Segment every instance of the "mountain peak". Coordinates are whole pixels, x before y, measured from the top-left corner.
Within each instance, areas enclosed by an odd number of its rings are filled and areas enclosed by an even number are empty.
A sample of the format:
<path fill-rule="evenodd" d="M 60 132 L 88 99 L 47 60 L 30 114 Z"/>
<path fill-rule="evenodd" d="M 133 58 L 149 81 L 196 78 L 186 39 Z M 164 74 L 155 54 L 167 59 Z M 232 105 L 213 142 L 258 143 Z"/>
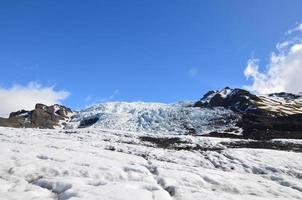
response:
<path fill-rule="evenodd" d="M 224 107 L 232 110 L 238 112 L 238 111 L 245 112 L 251 109 L 255 108 L 253 104 L 253 102 L 257 101 L 261 101 L 261 99 L 255 95 L 245 90 L 237 88 L 233 89 L 226 87 L 225 88 L 221 90 L 211 91 L 207 93 L 202 97 L 200 101 L 196 102 L 194 106 L 197 107 Z"/>

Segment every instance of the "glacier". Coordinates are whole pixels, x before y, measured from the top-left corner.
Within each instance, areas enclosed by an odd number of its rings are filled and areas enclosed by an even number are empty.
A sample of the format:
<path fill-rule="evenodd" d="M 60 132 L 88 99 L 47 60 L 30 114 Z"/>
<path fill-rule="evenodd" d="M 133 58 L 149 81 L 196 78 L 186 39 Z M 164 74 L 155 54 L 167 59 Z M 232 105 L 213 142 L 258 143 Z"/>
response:
<path fill-rule="evenodd" d="M 93 200 L 97 199 L 112 200 L 131 200 L 135 199 L 152 200 L 194 200 L 198 199 L 217 200 L 239 200 L 243 199 L 252 200 L 262 200 L 267 199 L 274 200 L 289 199 L 302 200 L 302 183 L 301 179 L 302 171 L 301 140 L 288 140 L 284 139 L 272 140 L 273 144 L 299 145 L 296 150 L 290 151 L 259 148 L 229 148 L 228 144 L 235 142 L 243 142 L 243 140 L 237 139 L 203 137 L 169 134 L 161 135 L 152 133 L 121 131 L 108 129 L 90 128 L 61 130 L 0 128 L 0 200 L 51 200 L 55 199 L 64 200 Z M 146 137 L 161 141 L 165 140 L 178 142 L 168 148 L 163 148 L 149 141 L 141 139 Z M 200 146 L 204 149 L 197 149 L 196 146 Z"/>
<path fill-rule="evenodd" d="M 137 102 L 110 102 L 108 103 L 98 104 L 78 112 L 72 117 L 71 121 L 67 124 L 66 128 L 76 128 L 80 126 L 81 121 L 96 118 L 95 123 L 91 127 L 103 129 L 119 130 L 123 131 L 142 132 L 140 131 L 160 134 L 158 133 L 189 134 L 190 130 L 194 130 L 194 134 L 201 135 L 216 131 L 217 132 L 223 132 L 227 130 L 231 130 L 236 134 L 240 134 L 241 130 L 236 125 L 236 123 L 240 117 L 239 115 L 228 109 L 222 108 L 207 108 L 201 109 L 193 106 L 193 103 L 189 102 L 181 102 L 173 104 Z"/>

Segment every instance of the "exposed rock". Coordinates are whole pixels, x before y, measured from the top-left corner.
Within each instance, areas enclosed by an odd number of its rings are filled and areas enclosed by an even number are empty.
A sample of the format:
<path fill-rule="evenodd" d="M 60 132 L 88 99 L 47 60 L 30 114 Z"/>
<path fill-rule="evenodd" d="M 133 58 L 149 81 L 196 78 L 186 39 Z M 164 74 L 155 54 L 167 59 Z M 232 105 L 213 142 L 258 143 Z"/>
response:
<path fill-rule="evenodd" d="M 243 133 L 242 137 L 247 138 L 262 140 L 277 138 L 283 138 L 302 139 L 302 97 L 299 95 L 288 93 L 277 93 L 266 95 L 258 96 L 242 89 L 231 89 L 227 87 L 220 91 L 211 91 L 204 95 L 202 99 L 194 104 L 195 107 L 204 107 L 209 108 L 218 107 L 222 107 L 233 110 L 235 112 L 241 115 L 241 119 L 238 121 L 237 125 L 243 129 Z M 214 136 L 221 136 L 221 133 L 213 133 Z"/>
<path fill-rule="evenodd" d="M 197 107 L 225 107 L 237 112 L 251 112 L 255 110 L 256 108 L 255 102 L 261 102 L 262 100 L 258 97 L 255 95 L 245 90 L 236 88 L 237 89 L 231 89 L 227 87 L 220 91 L 211 91 L 204 95 L 202 99 L 194 104 Z"/>
<path fill-rule="evenodd" d="M 279 97 L 283 98 L 287 100 L 291 100 L 300 98 L 302 96 L 300 95 L 288 93 L 282 92 L 280 93 L 273 93 L 268 95 L 268 96 L 273 97 Z"/>
<path fill-rule="evenodd" d="M 154 145 L 159 148 L 179 150 L 196 151 L 202 152 L 209 151 L 214 151 L 219 152 L 227 148 L 243 148 L 264 149 L 268 149 L 286 151 L 302 152 L 302 143 L 286 143 L 281 141 L 277 141 L 269 140 L 271 141 L 239 140 L 221 140 L 218 145 L 213 146 L 207 145 L 193 144 L 192 141 L 189 141 L 183 138 L 177 137 L 158 137 L 150 135 L 151 136 L 142 136 L 138 138 L 143 142 L 147 142 L 151 144 L 151 146 Z M 220 137 L 225 137 L 225 135 L 221 135 Z"/>
<path fill-rule="evenodd" d="M 96 123 L 99 119 L 98 117 L 95 117 L 91 118 L 85 119 L 81 121 L 78 128 L 85 128 L 91 126 Z"/>
<path fill-rule="evenodd" d="M 25 110 L 21 110 L 19 111 L 10 113 L 9 118 L 11 118 L 23 115 L 27 116 L 29 113 L 29 112 Z"/>
<path fill-rule="evenodd" d="M 277 138 L 285 138 L 298 139 L 302 139 L 302 114 L 295 114 L 284 116 L 277 116 L 266 114 L 252 114 L 246 113 L 248 114 L 243 114 L 242 119 L 238 122 L 238 126 L 242 127 L 244 131 L 243 132 L 243 138 L 249 138 L 261 140 L 265 140 Z"/>
<path fill-rule="evenodd" d="M 72 110 L 68 108 L 61 105 L 57 105 L 57 104 L 51 106 L 47 106 L 43 104 L 36 104 L 35 109 L 31 111 L 21 110 L 22 111 L 12 112 L 9 116 L 9 118 L 0 118 L 0 126 L 20 128 L 26 127 L 24 128 L 55 128 L 55 127 L 64 125 L 69 119 L 69 117 L 72 112 Z"/>

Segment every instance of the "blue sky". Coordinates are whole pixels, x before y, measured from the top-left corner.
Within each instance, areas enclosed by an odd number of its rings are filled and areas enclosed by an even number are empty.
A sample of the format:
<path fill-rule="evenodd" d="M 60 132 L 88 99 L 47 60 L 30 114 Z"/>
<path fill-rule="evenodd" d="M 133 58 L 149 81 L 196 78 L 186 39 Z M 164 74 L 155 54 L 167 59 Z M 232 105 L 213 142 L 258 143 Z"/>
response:
<path fill-rule="evenodd" d="M 285 39 L 287 30 L 293 28 L 302 21 L 302 0 L 296 0 L 145 0 L 115 0 L 111 1 L 93 0 L 82 1 L 72 0 L 26 1 L 0 0 L 0 87 L 8 90 L 16 84 L 26 86 L 31 82 L 36 82 L 42 87 L 54 86 L 54 90 L 66 90 L 71 94 L 62 102 L 73 108 L 80 108 L 96 102 L 105 101 L 139 101 L 174 102 L 179 100 L 198 99 L 208 90 L 221 88 L 226 86 L 241 87 L 249 83 L 244 74 L 249 58 L 254 57 L 259 58 L 262 70 L 266 66 L 277 43 Z"/>

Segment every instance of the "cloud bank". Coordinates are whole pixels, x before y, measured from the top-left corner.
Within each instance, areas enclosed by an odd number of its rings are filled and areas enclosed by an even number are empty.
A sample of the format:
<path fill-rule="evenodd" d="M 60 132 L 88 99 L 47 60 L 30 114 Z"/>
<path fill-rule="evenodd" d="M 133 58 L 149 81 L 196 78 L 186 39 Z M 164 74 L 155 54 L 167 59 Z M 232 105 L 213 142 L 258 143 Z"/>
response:
<path fill-rule="evenodd" d="M 6 88 L 0 87 L 0 117 L 6 117 L 10 114 L 8 113 L 22 109 L 29 110 L 33 109 L 36 103 L 42 103 L 48 105 L 59 103 L 63 100 L 68 97 L 70 93 L 62 90 L 60 91 L 55 90 L 53 86 L 49 87 L 44 87 L 39 84 L 34 82 L 30 82 L 29 84 L 25 86 L 19 85 L 15 85 L 10 88 Z"/>
<path fill-rule="evenodd" d="M 279 92 L 286 92 L 297 93 L 302 92 L 302 23 L 295 28 L 288 31 L 287 34 L 292 38 L 288 40 L 283 42 L 276 45 L 276 51 L 271 53 L 270 60 L 266 70 L 261 72 L 259 68 L 259 60 L 254 58 L 250 59 L 244 73 L 245 76 L 252 79 L 252 84 L 244 87 L 257 93 L 263 94 Z"/>

